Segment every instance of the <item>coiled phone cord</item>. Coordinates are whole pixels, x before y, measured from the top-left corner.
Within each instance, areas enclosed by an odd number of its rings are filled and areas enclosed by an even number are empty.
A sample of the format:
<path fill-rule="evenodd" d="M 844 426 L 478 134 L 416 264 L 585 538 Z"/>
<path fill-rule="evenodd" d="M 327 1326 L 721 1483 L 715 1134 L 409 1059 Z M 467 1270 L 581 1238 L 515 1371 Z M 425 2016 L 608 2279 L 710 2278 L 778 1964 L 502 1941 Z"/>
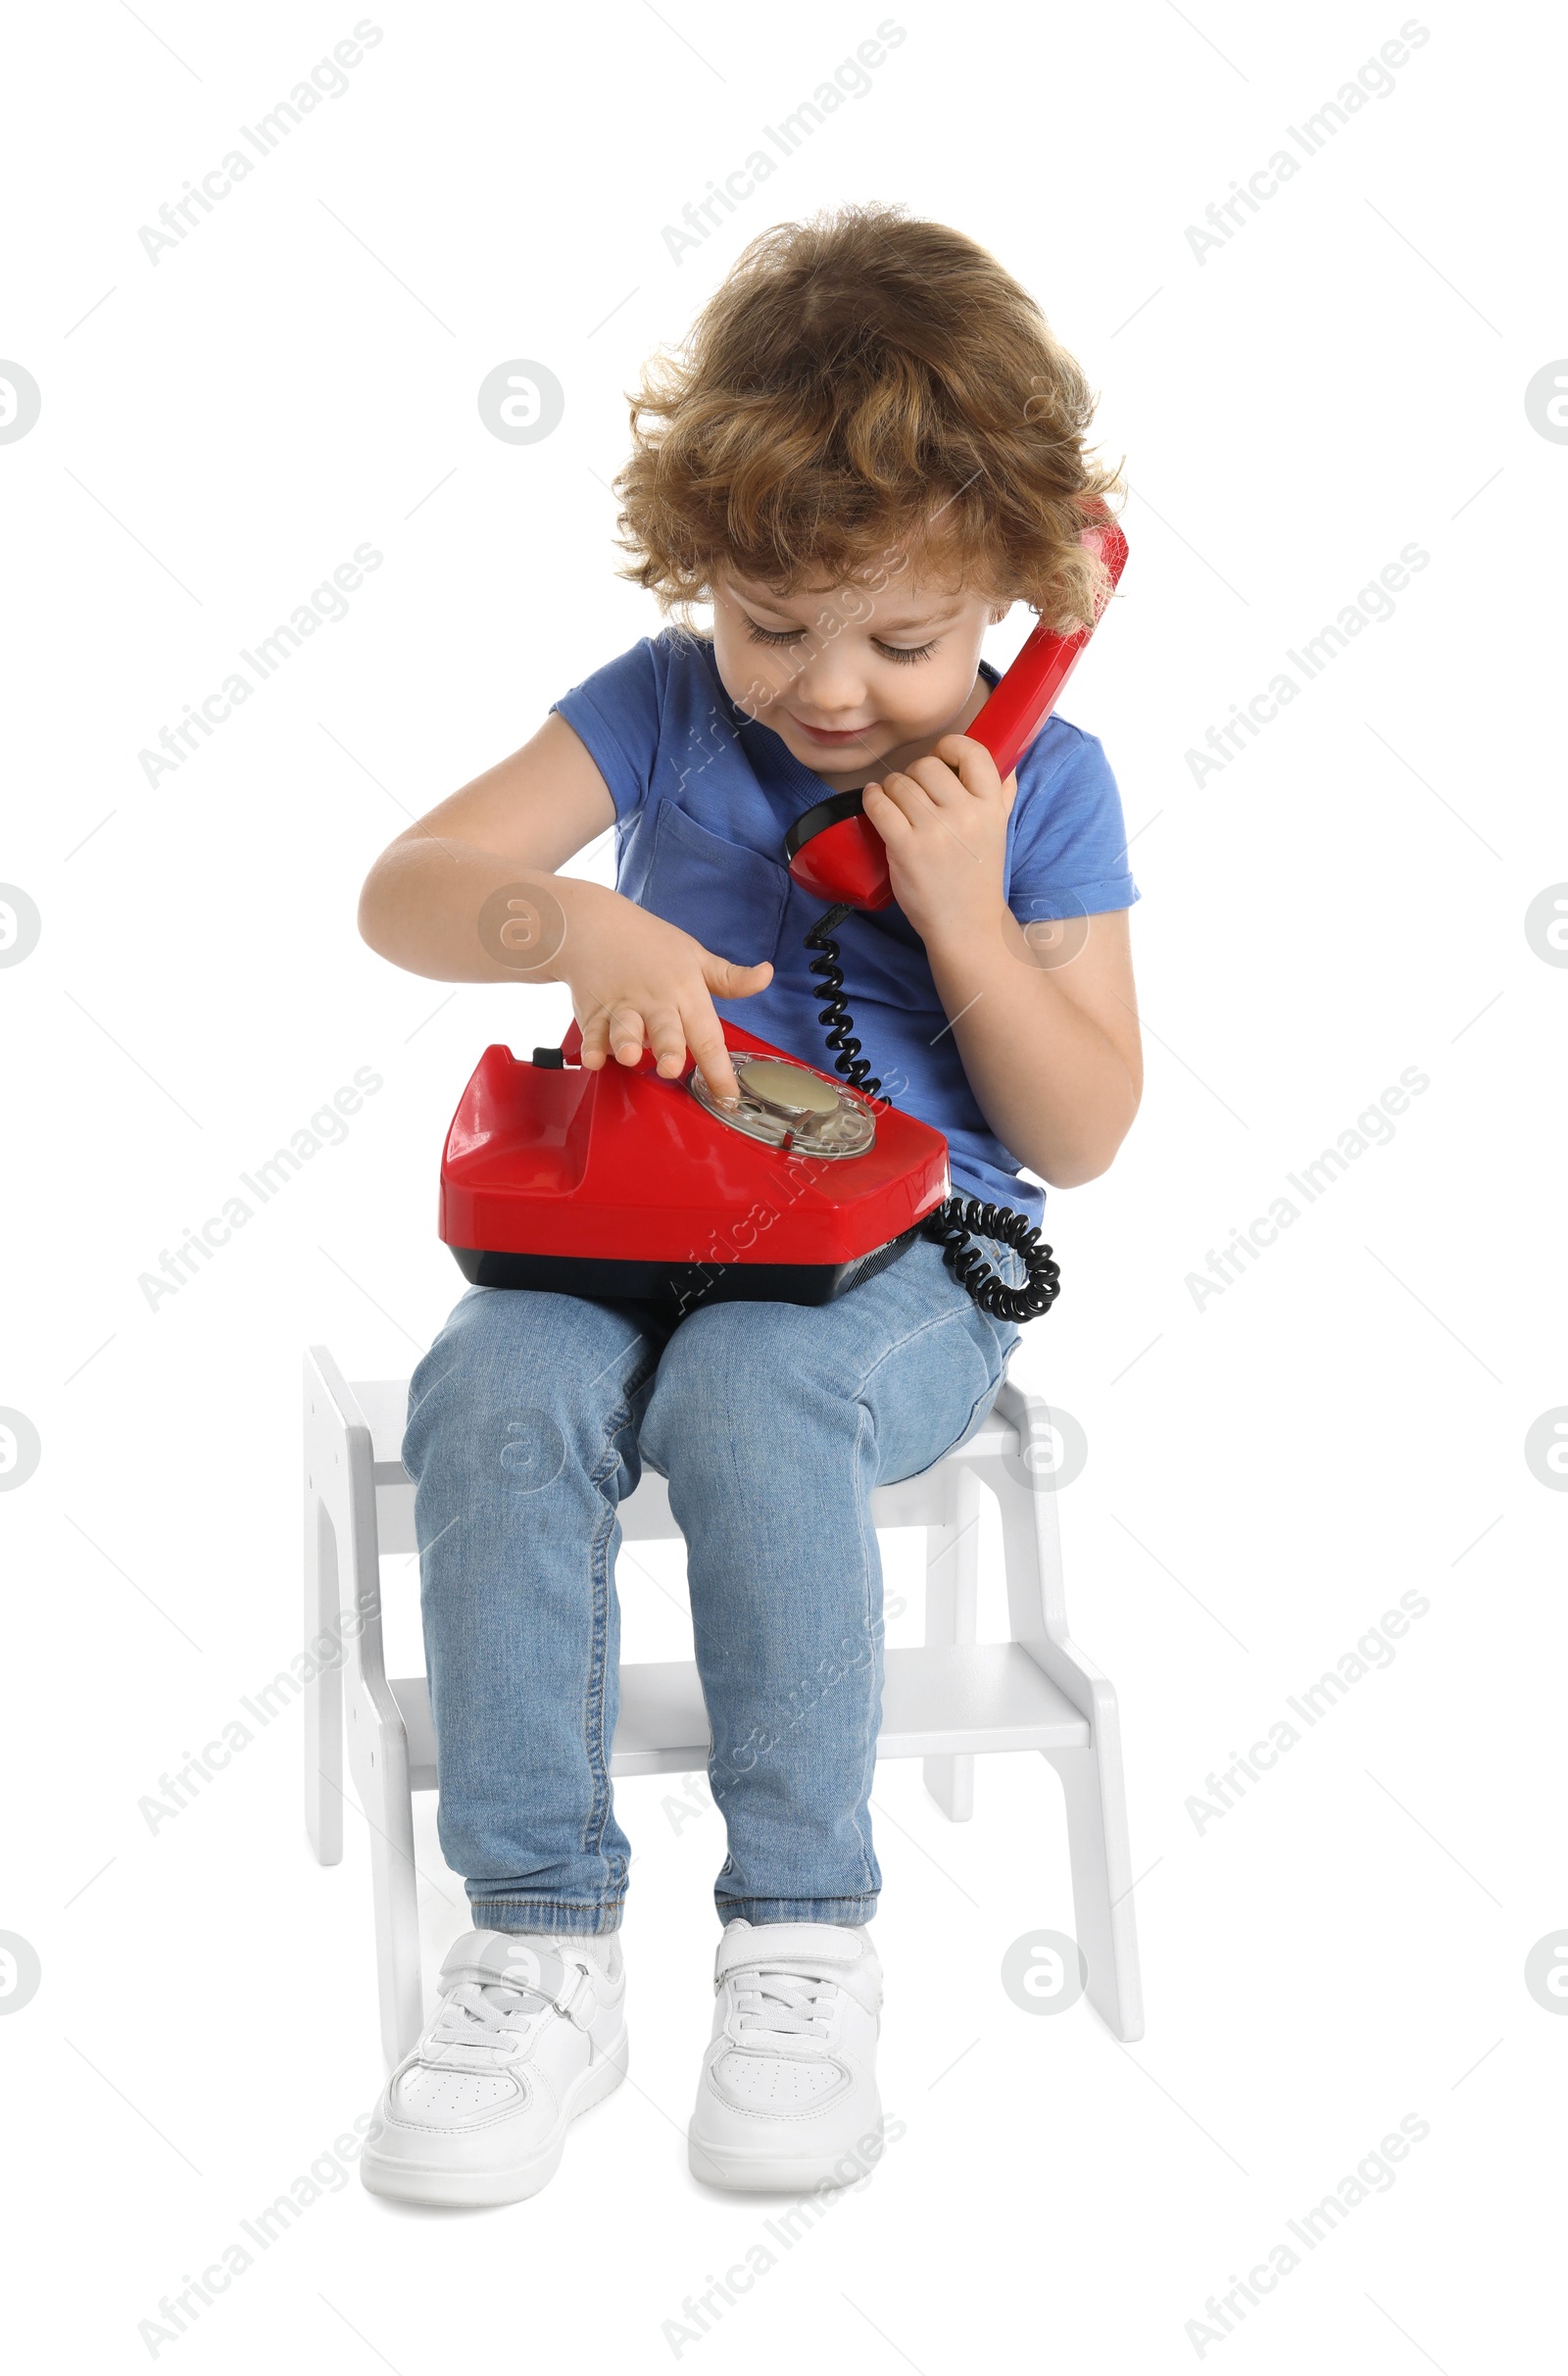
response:
<path fill-rule="evenodd" d="M 943 1246 L 946 1264 L 981 1310 L 1011 1323 L 1021 1323 L 1048 1312 L 1059 1293 L 1059 1270 L 1051 1246 L 1041 1242 L 1040 1228 L 1018 1212 L 974 1198 L 955 1195 L 945 1200 L 920 1225 L 921 1235 Z M 828 909 L 805 937 L 806 946 L 814 952 L 808 970 L 821 980 L 823 1004 L 818 1013 L 838 1073 L 861 1095 L 890 1107 L 892 1102 L 861 1051 L 844 992 L 844 975 L 838 961 L 837 928 L 854 910 L 848 903 Z M 1024 1261 L 1028 1279 L 1023 1287 L 1011 1288 L 1001 1279 L 974 1241 L 977 1234 L 1013 1248 Z"/>
<path fill-rule="evenodd" d="M 871 1076 L 869 1063 L 860 1052 L 862 1045 L 856 1035 L 844 991 L 844 974 L 838 963 L 838 944 L 833 936 L 838 926 L 854 910 L 845 903 L 827 910 L 805 938 L 806 947 L 820 952 L 809 963 L 808 971 L 822 978 L 824 1003 L 817 1018 L 826 1028 L 826 1044 L 835 1057 L 835 1068 L 854 1088 L 871 1100 L 881 1094 L 881 1080 Z"/>

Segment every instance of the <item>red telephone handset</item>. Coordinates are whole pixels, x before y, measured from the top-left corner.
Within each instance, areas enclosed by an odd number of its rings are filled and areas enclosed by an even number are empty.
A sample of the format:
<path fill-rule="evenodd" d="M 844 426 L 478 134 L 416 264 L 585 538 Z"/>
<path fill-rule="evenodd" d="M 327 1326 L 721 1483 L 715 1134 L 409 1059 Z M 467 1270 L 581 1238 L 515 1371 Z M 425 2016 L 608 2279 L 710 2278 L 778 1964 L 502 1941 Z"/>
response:
<path fill-rule="evenodd" d="M 860 790 L 831 796 L 798 818 L 785 839 L 790 874 L 801 887 L 834 904 L 874 912 L 894 899 L 883 841 L 864 814 Z M 1004 779 L 1038 733 L 1090 638 L 1091 627 L 1063 634 L 1041 623 L 1037 625 L 978 715 L 963 731 L 989 750 Z M 1124 534 L 1108 515 L 1086 528 L 1078 539 L 1104 564 L 1111 589 L 1118 583 L 1129 552 Z"/>

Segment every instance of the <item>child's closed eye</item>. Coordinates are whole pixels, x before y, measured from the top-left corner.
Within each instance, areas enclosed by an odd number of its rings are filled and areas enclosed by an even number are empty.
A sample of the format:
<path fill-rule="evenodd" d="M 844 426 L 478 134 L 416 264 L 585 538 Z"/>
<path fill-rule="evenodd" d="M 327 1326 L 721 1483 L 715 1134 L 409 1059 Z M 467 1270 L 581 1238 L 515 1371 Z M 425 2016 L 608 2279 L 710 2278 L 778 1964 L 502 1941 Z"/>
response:
<path fill-rule="evenodd" d="M 754 642 L 781 647 L 799 642 L 808 631 L 803 626 L 785 630 L 767 630 L 747 616 L 744 622 L 749 636 Z M 918 647 L 896 647 L 873 639 L 874 648 L 884 657 L 897 663 L 911 663 L 928 659 L 937 647 L 934 640 Z"/>
<path fill-rule="evenodd" d="M 780 631 L 769 631 L 747 616 L 745 622 L 750 639 L 760 643 L 782 646 L 798 641 L 806 632 L 804 626 Z"/>

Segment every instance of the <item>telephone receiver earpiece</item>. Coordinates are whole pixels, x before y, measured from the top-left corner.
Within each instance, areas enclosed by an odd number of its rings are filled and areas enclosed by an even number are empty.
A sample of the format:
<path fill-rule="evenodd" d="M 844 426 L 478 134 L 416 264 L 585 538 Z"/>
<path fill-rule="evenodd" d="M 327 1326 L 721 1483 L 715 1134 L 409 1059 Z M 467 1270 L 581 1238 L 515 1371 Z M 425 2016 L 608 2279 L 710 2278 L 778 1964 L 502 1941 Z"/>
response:
<path fill-rule="evenodd" d="M 832 796 L 806 812 L 790 828 L 785 845 L 791 877 L 804 889 L 835 905 L 873 912 L 892 903 L 893 895 L 883 840 L 864 815 L 860 789 Z M 1036 626 L 981 710 L 963 732 L 989 750 L 1004 780 L 1038 733 L 1090 638 L 1090 627 L 1063 634 L 1041 623 Z M 1085 528 L 1078 539 L 1103 563 L 1112 590 L 1119 581 L 1129 553 L 1126 538 L 1103 505 L 1096 506 L 1102 516 Z"/>

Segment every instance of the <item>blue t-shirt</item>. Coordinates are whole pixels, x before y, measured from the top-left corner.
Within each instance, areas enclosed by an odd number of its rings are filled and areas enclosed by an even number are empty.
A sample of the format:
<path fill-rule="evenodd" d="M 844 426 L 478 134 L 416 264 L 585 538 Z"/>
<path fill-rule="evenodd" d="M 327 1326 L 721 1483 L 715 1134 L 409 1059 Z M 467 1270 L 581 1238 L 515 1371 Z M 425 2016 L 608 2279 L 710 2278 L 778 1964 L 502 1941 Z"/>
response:
<path fill-rule="evenodd" d="M 714 1002 L 720 1015 L 808 1064 L 832 1069 L 818 1017 L 822 995 L 803 941 L 825 904 L 792 882 L 783 852 L 786 829 L 828 790 L 769 727 L 747 718 L 724 693 L 709 640 L 668 628 L 606 665 L 555 704 L 595 760 L 615 804 L 616 889 L 732 962 L 774 965 L 769 987 L 749 999 Z M 993 1134 L 972 1094 L 918 934 L 895 903 L 874 914 L 854 913 L 837 931 L 847 1001 L 872 1073 L 899 1085 L 897 1103 L 947 1136 L 954 1189 L 1042 1216 L 1042 1192 L 1018 1177 L 1019 1160 Z M 1141 896 L 1129 870 L 1119 793 L 1099 740 L 1053 715 L 1021 762 L 1006 841 L 1004 897 L 1020 923 L 1127 909 Z"/>

